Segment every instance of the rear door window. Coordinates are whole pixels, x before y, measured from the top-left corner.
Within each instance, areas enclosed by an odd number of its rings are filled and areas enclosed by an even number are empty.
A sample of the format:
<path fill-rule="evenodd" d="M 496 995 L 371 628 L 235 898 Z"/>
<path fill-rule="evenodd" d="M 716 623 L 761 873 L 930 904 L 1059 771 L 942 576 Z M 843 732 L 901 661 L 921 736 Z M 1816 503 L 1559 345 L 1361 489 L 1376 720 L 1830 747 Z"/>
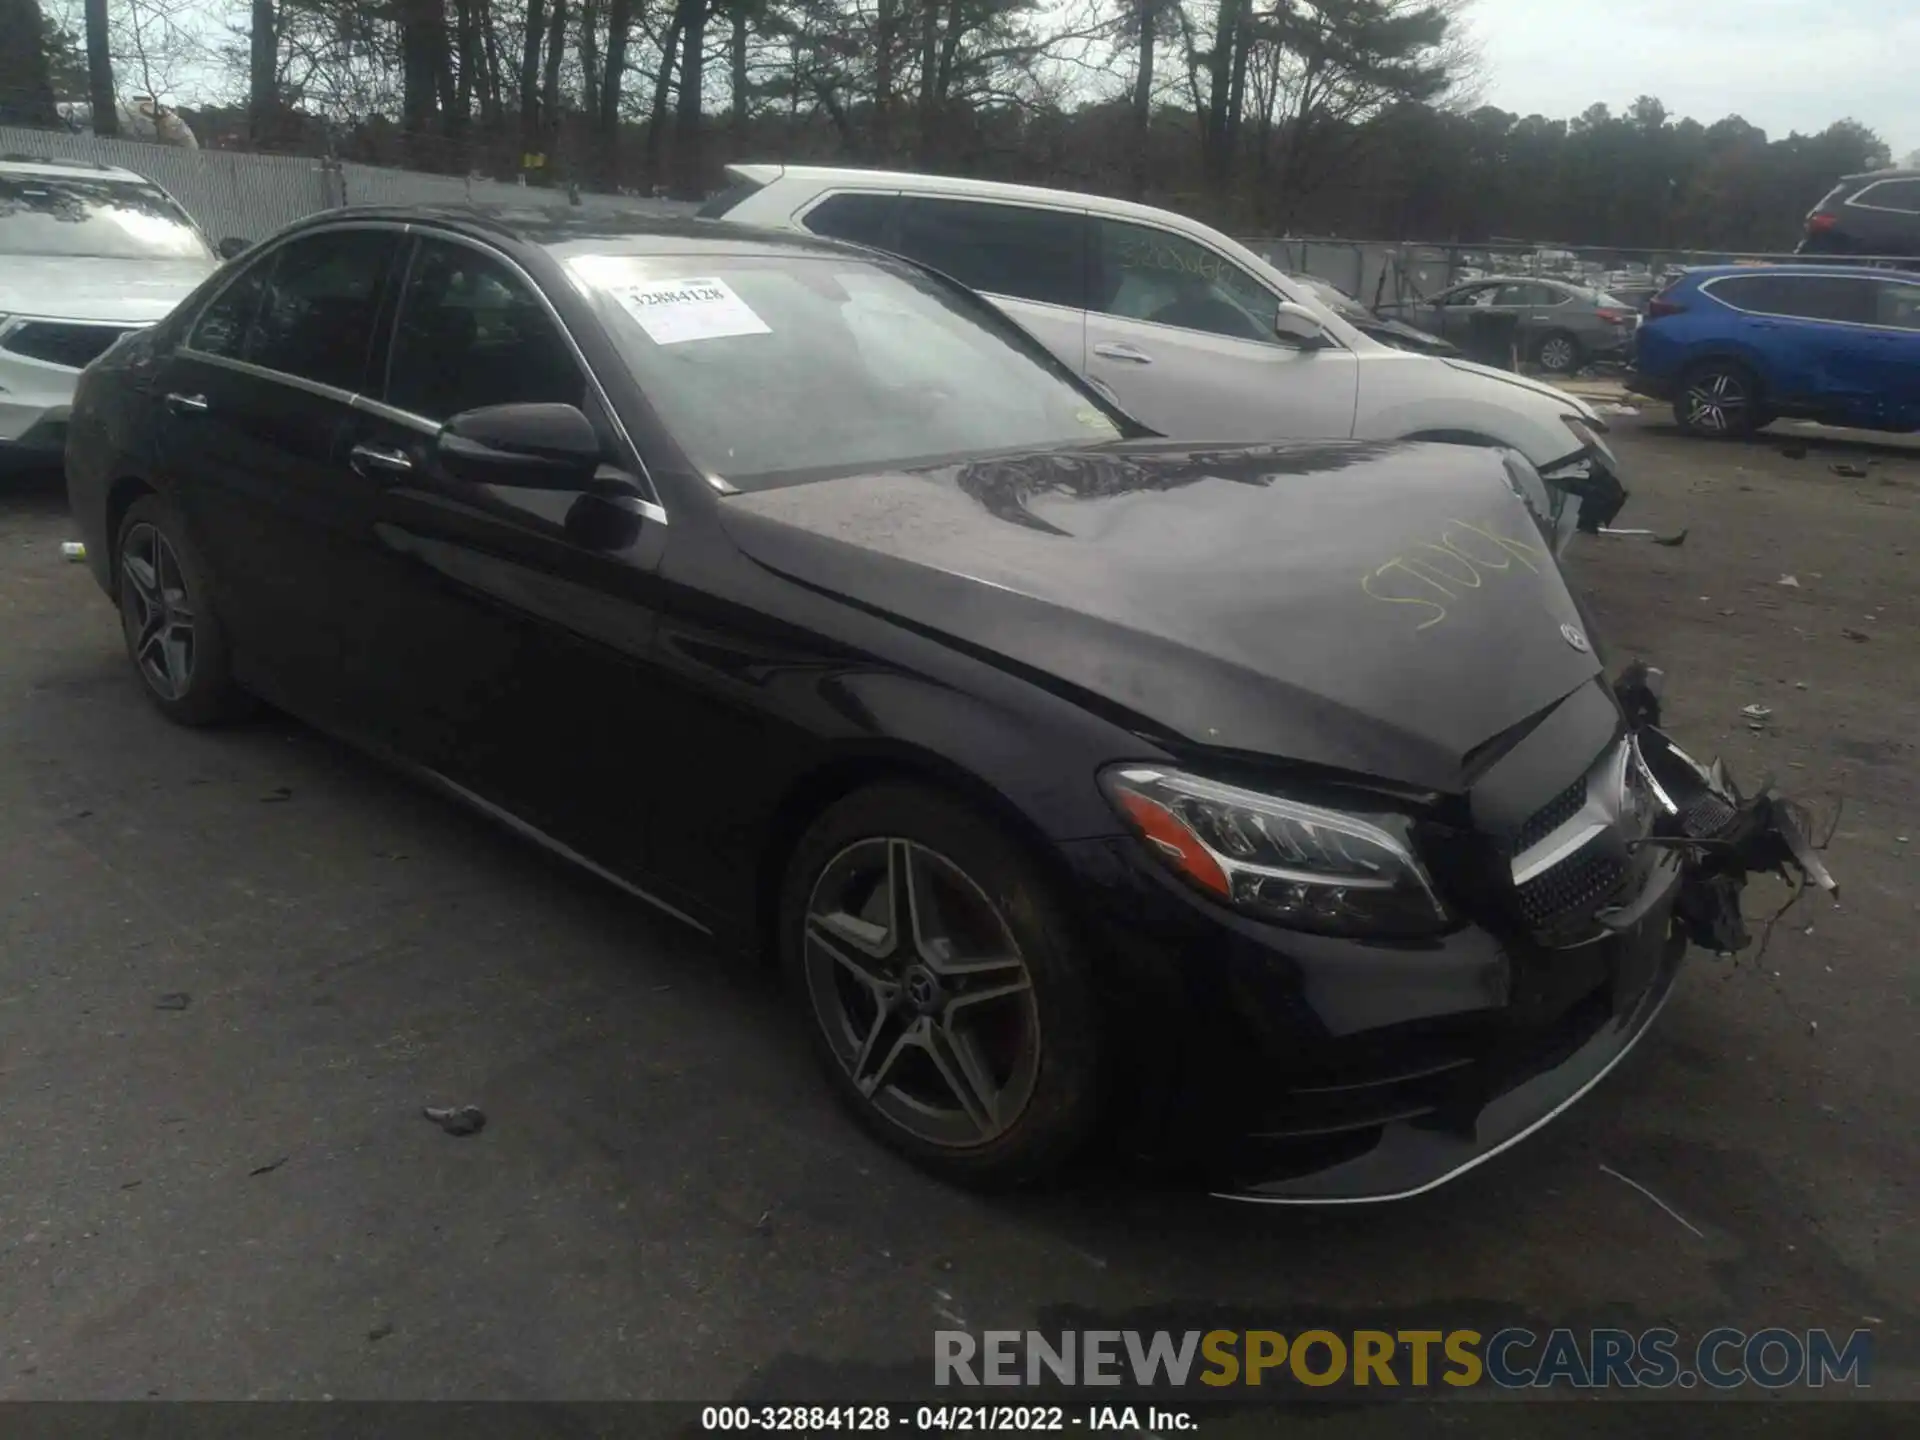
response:
<path fill-rule="evenodd" d="M 803 219 L 804 227 L 815 234 L 876 247 L 883 247 L 889 221 L 899 208 L 900 200 L 896 194 L 867 192 L 843 192 L 826 197 L 807 212 Z"/>
<path fill-rule="evenodd" d="M 1876 182 L 1864 188 L 1851 202 L 1856 205 L 1896 211 L 1920 216 L 1920 179 L 1896 179 Z"/>
<path fill-rule="evenodd" d="M 247 336 L 277 256 L 268 256 L 250 267 L 230 284 L 202 311 L 189 336 L 187 346 L 202 353 L 234 359 L 242 357 Z"/>
<path fill-rule="evenodd" d="M 358 229 L 317 233 L 290 242 L 276 251 L 272 273 L 246 342 L 243 359 L 263 367 L 351 392 L 362 386 L 384 279 L 399 249 L 398 230 Z"/>
<path fill-rule="evenodd" d="M 895 249 L 984 293 L 1076 308 L 1086 308 L 1086 217 L 1080 212 L 949 199 L 911 198 L 903 204 Z"/>
<path fill-rule="evenodd" d="M 1920 332 L 1920 284 L 1881 282 L 1878 286 L 1876 323 L 1882 326 Z"/>
<path fill-rule="evenodd" d="M 1875 282 L 1863 277 L 1804 275 L 1758 275 L 1730 277 L 1708 283 L 1710 294 L 1733 307 L 1753 314 L 1859 324 L 1873 323 L 1876 307 Z"/>

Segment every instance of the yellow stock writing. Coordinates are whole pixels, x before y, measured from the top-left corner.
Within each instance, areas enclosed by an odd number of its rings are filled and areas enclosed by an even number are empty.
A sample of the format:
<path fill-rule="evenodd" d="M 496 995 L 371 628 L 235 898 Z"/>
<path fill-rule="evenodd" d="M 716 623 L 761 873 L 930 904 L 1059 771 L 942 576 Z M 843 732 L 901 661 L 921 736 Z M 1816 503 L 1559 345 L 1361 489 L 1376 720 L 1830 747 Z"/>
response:
<path fill-rule="evenodd" d="M 1413 629 L 1424 630 L 1445 621 L 1450 612 L 1448 606 L 1466 592 L 1482 589 L 1488 579 L 1512 573 L 1516 564 L 1537 575 L 1548 555 L 1543 546 L 1500 534 L 1469 522 L 1450 520 L 1442 526 L 1437 539 L 1418 542 L 1399 555 L 1362 574 L 1361 585 L 1366 594 L 1385 603 L 1419 606 L 1423 616 Z"/>

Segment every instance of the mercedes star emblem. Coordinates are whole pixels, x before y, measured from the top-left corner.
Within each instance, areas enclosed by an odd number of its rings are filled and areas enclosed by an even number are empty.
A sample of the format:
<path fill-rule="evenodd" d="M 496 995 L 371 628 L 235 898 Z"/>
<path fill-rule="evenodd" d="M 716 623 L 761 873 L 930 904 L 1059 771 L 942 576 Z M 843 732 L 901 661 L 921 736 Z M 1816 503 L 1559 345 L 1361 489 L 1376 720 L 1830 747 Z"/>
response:
<path fill-rule="evenodd" d="M 1581 630 L 1570 624 L 1562 624 L 1559 631 L 1568 644 L 1577 651 L 1584 653 L 1589 650 L 1589 642 Z"/>

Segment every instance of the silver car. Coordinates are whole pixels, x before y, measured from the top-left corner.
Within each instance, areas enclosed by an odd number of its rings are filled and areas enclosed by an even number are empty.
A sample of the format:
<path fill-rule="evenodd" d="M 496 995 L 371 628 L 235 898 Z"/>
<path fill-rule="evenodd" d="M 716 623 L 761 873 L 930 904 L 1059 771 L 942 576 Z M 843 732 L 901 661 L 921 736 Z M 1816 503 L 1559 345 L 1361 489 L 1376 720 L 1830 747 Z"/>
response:
<path fill-rule="evenodd" d="M 1627 360 L 1640 317 L 1636 307 L 1606 291 L 1543 277 L 1510 276 L 1486 278 L 1455 286 L 1428 299 L 1381 305 L 1375 310 L 1381 317 L 1399 320 L 1467 349 L 1475 327 L 1475 316 L 1513 315 L 1516 319 L 1519 356 L 1551 374 L 1570 375 L 1595 360 Z"/>

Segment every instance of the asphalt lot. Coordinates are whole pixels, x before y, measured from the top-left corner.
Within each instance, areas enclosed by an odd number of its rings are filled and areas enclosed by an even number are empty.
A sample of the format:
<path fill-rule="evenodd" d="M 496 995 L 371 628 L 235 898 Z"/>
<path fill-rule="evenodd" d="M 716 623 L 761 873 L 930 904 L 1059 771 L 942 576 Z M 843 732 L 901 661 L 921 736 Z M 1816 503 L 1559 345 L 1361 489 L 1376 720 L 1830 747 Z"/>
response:
<path fill-rule="evenodd" d="M 1764 960 L 1731 965 L 1698 952 L 1657 1029 L 1608 1082 L 1554 1127 L 1449 1188 L 1399 1205 L 1298 1212 L 1123 1189 L 989 1202 L 940 1187 L 876 1149 L 835 1109 L 769 976 L 713 956 L 696 936 L 331 742 L 275 717 L 212 735 L 167 726 L 137 693 L 109 604 L 58 546 L 70 534 L 58 481 L 5 481 L 0 511 L 0 1398 L 862 1398 L 924 1390 L 934 1328 L 1475 1324 L 1873 1328 L 1876 1393 L 1919 1394 L 1920 1240 L 1913 1223 L 1920 1084 L 1913 955 L 1920 913 L 1913 863 L 1920 831 L 1920 442 L 1864 443 L 1787 428 L 1752 446 L 1686 442 L 1650 414 L 1616 422 L 1634 498 L 1620 523 L 1690 532 L 1683 548 L 1591 538 L 1576 565 L 1616 655 L 1644 654 L 1669 672 L 1669 720 L 1685 745 L 1842 813 L 1829 853 L 1845 903 L 1805 901 L 1776 928 Z M 455 1140 L 421 1118 L 421 1106 L 470 1103 L 490 1117 L 484 1133 Z M 1330 1407 L 1318 1434 L 1363 1433 L 1366 1417 Z M 1786 898 L 1771 880 L 1748 890 L 1754 916 Z M 1767 730 L 1749 732 L 1740 710 L 1757 701 L 1775 712 Z"/>

